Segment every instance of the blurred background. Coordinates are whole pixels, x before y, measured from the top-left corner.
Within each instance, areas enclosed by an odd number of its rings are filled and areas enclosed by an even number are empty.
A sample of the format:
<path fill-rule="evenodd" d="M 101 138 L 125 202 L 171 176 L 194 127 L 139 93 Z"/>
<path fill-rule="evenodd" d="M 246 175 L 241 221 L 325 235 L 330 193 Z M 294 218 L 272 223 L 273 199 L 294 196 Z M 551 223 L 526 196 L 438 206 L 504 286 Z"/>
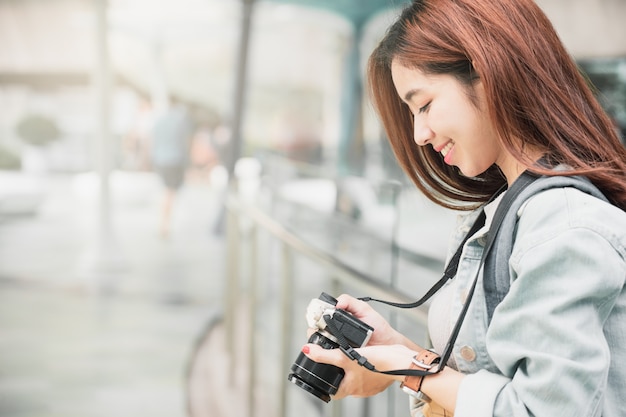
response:
<path fill-rule="evenodd" d="M 305 339 L 304 311 L 308 301 L 323 292 L 377 295 L 402 301 L 416 299 L 440 276 L 456 214 L 433 205 L 415 191 L 396 165 L 362 83 L 365 60 L 405 0 L 0 0 L 0 415 L 10 417 L 137 415 L 164 416 L 405 415 L 406 396 L 393 390 L 369 400 L 347 400 L 327 405 L 286 381 L 287 373 Z M 626 131 L 626 6 L 624 0 L 539 0 L 566 45 L 592 83 L 623 139 Z M 403 314 L 382 307 L 389 320 L 424 344 L 424 310 Z"/>

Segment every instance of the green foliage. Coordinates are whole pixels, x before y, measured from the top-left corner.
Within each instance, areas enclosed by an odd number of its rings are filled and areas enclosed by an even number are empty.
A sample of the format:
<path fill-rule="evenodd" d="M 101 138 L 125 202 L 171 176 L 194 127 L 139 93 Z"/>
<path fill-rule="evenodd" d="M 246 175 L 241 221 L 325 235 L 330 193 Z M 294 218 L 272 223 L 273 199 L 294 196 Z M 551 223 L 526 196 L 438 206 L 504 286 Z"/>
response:
<path fill-rule="evenodd" d="M 17 135 L 26 143 L 37 146 L 44 146 L 59 139 L 61 134 L 61 133 L 55 121 L 45 116 L 35 114 L 31 114 L 22 119 L 16 126 Z"/>

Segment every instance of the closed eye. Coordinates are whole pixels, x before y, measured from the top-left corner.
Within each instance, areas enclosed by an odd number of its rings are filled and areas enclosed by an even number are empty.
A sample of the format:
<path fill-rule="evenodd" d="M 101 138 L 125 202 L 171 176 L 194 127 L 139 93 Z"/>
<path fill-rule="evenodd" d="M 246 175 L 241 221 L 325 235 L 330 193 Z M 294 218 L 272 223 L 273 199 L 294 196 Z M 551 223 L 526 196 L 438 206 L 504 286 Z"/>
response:
<path fill-rule="evenodd" d="M 427 109 L 428 111 L 429 105 L 430 107 L 431 102 L 428 102 L 427 104 L 422 107 L 418 109 L 418 113 L 424 113 Z"/>

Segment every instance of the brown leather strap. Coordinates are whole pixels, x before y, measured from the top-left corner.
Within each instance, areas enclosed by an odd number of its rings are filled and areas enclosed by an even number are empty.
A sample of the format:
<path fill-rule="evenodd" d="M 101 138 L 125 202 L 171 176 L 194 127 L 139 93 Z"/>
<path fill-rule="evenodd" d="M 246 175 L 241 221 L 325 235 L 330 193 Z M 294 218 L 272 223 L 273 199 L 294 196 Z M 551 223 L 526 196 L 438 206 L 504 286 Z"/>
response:
<path fill-rule="evenodd" d="M 436 353 L 430 350 L 422 350 L 413 358 L 410 369 L 414 369 L 427 371 L 435 367 L 440 360 L 440 356 Z M 422 400 L 429 400 L 428 397 L 421 393 L 420 390 L 424 376 L 406 376 L 401 386 L 404 391 Z"/>

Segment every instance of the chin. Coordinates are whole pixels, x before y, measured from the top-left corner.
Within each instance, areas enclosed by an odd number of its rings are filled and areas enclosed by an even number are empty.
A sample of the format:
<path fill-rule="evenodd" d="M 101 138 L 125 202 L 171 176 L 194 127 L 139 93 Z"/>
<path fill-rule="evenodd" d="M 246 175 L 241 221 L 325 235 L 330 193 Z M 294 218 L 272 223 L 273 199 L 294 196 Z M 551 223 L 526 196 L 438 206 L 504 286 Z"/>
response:
<path fill-rule="evenodd" d="M 481 174 L 483 172 L 478 172 L 477 170 L 473 169 L 465 169 L 461 167 L 458 167 L 459 170 L 464 176 L 469 177 L 475 177 Z"/>
<path fill-rule="evenodd" d="M 487 171 L 489 167 L 484 168 L 475 166 L 457 166 L 458 168 L 464 176 L 469 177 L 476 177 L 482 174 Z"/>

